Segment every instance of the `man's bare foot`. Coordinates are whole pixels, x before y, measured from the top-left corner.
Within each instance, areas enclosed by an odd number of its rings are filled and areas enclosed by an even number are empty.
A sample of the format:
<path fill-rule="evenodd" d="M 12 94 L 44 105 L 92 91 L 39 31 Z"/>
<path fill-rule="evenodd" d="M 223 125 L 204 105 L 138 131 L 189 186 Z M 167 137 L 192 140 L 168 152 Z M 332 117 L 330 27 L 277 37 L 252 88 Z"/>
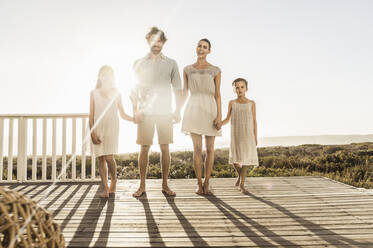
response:
<path fill-rule="evenodd" d="M 117 179 L 113 180 L 112 179 L 110 186 L 109 193 L 115 193 L 116 191 L 116 189 Z"/>
<path fill-rule="evenodd" d="M 162 193 L 163 193 L 167 196 L 176 196 L 176 193 L 171 190 L 167 185 L 163 186 L 162 187 Z"/>
<path fill-rule="evenodd" d="M 203 185 L 204 194 L 207 195 L 214 195 L 212 188 L 209 184 L 208 182 L 205 182 Z"/>
<path fill-rule="evenodd" d="M 235 181 L 235 185 L 237 188 L 240 184 L 240 176 L 238 176 L 236 182 Z"/>
<path fill-rule="evenodd" d="M 241 184 L 240 187 L 240 192 L 244 194 L 248 194 L 249 193 L 248 190 L 244 187 L 245 186 Z"/>
<path fill-rule="evenodd" d="M 143 195 L 146 191 L 145 192 L 145 188 L 140 187 L 137 191 L 132 194 L 133 197 L 139 197 Z"/>
<path fill-rule="evenodd" d="M 196 189 L 195 193 L 199 195 L 203 195 L 204 194 L 204 190 L 202 185 L 198 185 Z"/>

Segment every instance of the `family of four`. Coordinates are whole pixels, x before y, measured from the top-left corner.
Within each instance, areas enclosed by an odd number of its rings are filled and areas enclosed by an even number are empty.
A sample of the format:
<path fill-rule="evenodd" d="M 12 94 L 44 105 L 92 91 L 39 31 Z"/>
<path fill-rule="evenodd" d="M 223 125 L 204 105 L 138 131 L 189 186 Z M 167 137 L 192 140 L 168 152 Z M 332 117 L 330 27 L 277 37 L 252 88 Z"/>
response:
<path fill-rule="evenodd" d="M 229 156 L 229 163 L 233 165 L 238 174 L 236 185 L 244 193 L 248 193 L 244 186 L 247 165 L 258 166 L 257 145 L 257 131 L 255 102 L 246 98 L 247 86 L 247 81 L 242 78 L 235 79 L 232 84 L 237 97 L 229 102 L 227 116 L 222 120 L 220 87 L 221 81 L 221 70 L 207 61 L 206 57 L 211 51 L 211 42 L 207 39 L 201 39 L 196 47 L 197 61 L 193 64 L 186 66 L 183 71 L 183 86 L 176 61 L 165 56 L 161 53 L 163 46 L 167 40 L 164 32 L 153 26 L 145 36 L 150 48 L 149 54 L 134 63 L 134 71 L 136 78 L 136 85 L 131 94 L 131 100 L 133 107 L 133 116 L 126 114 L 123 107 L 120 94 L 116 88 L 113 69 L 109 66 L 100 67 L 96 88 L 91 92 L 90 103 L 89 123 L 91 131 L 92 147 L 94 154 L 99 158 L 99 171 L 103 186 L 101 197 L 107 197 L 117 189 L 116 164 L 114 156 L 118 151 L 119 117 L 137 124 L 137 142 L 141 147 L 138 160 L 140 171 L 140 186 L 132 195 L 139 198 L 146 190 L 145 181 L 150 147 L 153 143 L 154 134 L 156 129 L 161 153 L 162 181 L 162 192 L 169 197 L 177 195 L 169 187 L 167 182 L 170 164 L 169 144 L 173 144 L 173 124 L 181 121 L 181 109 L 188 98 L 184 112 L 181 131 L 191 137 L 193 144 L 193 160 L 197 184 L 196 194 L 209 195 L 213 194 L 209 181 L 212 172 L 214 161 L 214 144 L 216 136 L 221 136 L 221 126 L 231 122 L 231 138 Z M 204 136 L 206 147 L 206 157 L 204 163 L 204 181 L 202 177 L 202 140 Z M 172 92 L 175 96 L 176 108 L 172 109 Z M 111 178 L 110 188 L 108 184 L 108 170 Z"/>

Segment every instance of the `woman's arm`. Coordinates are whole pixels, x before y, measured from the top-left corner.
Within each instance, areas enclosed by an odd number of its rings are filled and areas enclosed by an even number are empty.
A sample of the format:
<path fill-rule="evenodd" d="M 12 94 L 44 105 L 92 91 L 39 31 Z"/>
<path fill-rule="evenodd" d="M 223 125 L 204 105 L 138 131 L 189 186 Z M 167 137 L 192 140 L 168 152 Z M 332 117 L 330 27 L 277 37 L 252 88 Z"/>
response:
<path fill-rule="evenodd" d="M 221 96 L 220 92 L 221 76 L 221 72 L 219 71 L 215 78 L 215 98 L 217 106 L 217 115 L 215 121 L 214 119 L 214 124 L 217 129 L 219 130 L 221 127 L 221 120 L 222 116 L 221 111 Z"/>
<path fill-rule="evenodd" d="M 134 117 L 130 116 L 131 115 L 126 114 L 122 104 L 121 96 L 119 94 L 118 99 L 119 97 L 118 102 L 118 110 L 120 114 L 120 117 L 125 120 L 133 122 L 135 122 L 135 121 Z"/>
<path fill-rule="evenodd" d="M 226 117 L 222 122 L 221 124 L 222 126 L 226 124 L 230 121 L 231 116 L 232 106 L 233 100 L 232 100 L 229 102 L 227 115 Z"/>
<path fill-rule="evenodd" d="M 251 102 L 253 103 L 252 106 L 253 119 L 254 127 L 254 133 L 256 142 L 256 146 L 258 144 L 257 133 L 257 127 L 256 112 L 256 105 L 254 101 Z"/>
<path fill-rule="evenodd" d="M 100 144 L 101 142 L 101 141 L 92 128 L 93 128 L 94 124 L 94 115 L 95 107 L 93 91 L 92 91 L 90 95 L 90 103 L 89 120 L 89 124 L 91 135 L 92 142 L 95 144 Z"/>

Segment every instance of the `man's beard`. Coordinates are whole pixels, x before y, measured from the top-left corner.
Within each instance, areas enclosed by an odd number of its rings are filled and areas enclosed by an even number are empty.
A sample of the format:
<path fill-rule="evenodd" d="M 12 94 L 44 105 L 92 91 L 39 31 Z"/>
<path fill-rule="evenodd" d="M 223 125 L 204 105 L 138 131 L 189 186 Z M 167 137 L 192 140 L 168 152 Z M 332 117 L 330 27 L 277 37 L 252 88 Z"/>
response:
<path fill-rule="evenodd" d="M 151 52 L 154 54 L 159 54 L 161 52 L 161 48 L 157 47 L 151 47 Z"/>

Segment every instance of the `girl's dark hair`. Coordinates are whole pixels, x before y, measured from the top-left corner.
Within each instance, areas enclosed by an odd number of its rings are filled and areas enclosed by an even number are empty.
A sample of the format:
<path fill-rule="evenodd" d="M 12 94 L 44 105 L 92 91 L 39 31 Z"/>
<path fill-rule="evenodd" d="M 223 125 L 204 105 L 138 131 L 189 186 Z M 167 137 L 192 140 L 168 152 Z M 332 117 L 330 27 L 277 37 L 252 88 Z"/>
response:
<path fill-rule="evenodd" d="M 159 38 L 164 44 L 167 40 L 167 39 L 164 32 L 158 28 L 154 26 L 152 27 L 151 27 L 146 35 L 146 40 L 148 40 L 154 35 L 160 36 L 159 37 Z"/>
<path fill-rule="evenodd" d="M 209 46 L 209 50 L 211 50 L 211 42 L 206 38 L 204 38 L 199 41 L 202 41 L 207 42 Z"/>
<path fill-rule="evenodd" d="M 248 83 L 246 79 L 242 78 L 237 78 L 232 82 L 232 86 L 235 86 L 235 83 L 242 81 L 245 83 L 246 88 L 248 88 Z"/>

